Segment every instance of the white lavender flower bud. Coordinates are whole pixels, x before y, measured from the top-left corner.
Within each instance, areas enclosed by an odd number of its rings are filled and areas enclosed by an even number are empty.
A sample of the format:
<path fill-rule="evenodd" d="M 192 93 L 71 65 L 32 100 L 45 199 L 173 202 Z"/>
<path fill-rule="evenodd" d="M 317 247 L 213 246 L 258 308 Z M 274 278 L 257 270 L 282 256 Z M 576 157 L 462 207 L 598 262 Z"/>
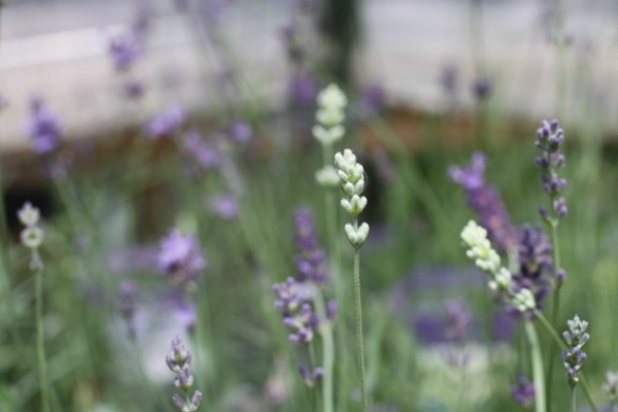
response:
<path fill-rule="evenodd" d="M 535 298 L 532 292 L 528 289 L 523 289 L 515 294 L 512 299 L 511 303 L 514 308 L 523 313 L 530 310 L 533 310 L 536 306 Z"/>
<path fill-rule="evenodd" d="M 358 228 L 348 222 L 344 227 L 347 236 L 350 242 L 353 246 L 357 248 L 361 246 L 366 240 L 368 236 L 369 232 L 369 226 L 365 221 Z"/>
<path fill-rule="evenodd" d="M 317 97 L 318 109 L 316 113 L 316 119 L 318 123 L 312 130 L 314 137 L 324 146 L 331 146 L 342 138 L 345 133 L 345 129 L 342 124 L 345 118 L 345 107 L 347 104 L 347 99 L 341 90 L 336 85 L 331 84 L 320 92 Z"/>
<path fill-rule="evenodd" d="M 39 255 L 38 250 L 42 243 L 44 238 L 44 232 L 38 225 L 40 218 L 40 212 L 38 208 L 34 207 L 27 201 L 18 212 L 18 218 L 25 227 L 22 231 L 20 237 L 22 244 L 28 248 L 31 252 L 30 268 L 33 270 L 42 268 L 42 262 Z"/>
<path fill-rule="evenodd" d="M 501 265 L 501 260 L 497 252 L 493 248 L 487 237 L 487 231 L 474 221 L 469 221 L 461 233 L 461 238 L 466 248 L 466 254 L 470 259 L 474 261 L 475 265 L 488 274 L 490 278 L 488 284 L 489 288 L 503 298 L 507 304 L 522 312 L 530 311 L 536 309 L 536 303 L 534 295 L 529 289 L 525 288 L 520 289 L 515 287 L 512 274 L 510 271 Z"/>
<path fill-rule="evenodd" d="M 349 223 L 344 226 L 345 231 L 349 241 L 356 248 L 360 247 L 365 241 L 369 232 L 369 225 L 364 222 L 359 225 L 357 219 L 367 205 L 367 199 L 363 194 L 366 184 L 364 173 L 364 167 L 358 163 L 355 154 L 349 149 L 345 149 L 343 153 L 339 152 L 335 154 L 334 158 L 342 190 L 345 196 L 342 198 L 340 203 L 342 207 L 353 219 L 353 223 Z"/>
<path fill-rule="evenodd" d="M 339 177 L 335 168 L 331 165 L 327 165 L 322 168 L 318 170 L 315 174 L 316 180 L 319 185 L 326 187 L 336 187 L 339 183 Z"/>

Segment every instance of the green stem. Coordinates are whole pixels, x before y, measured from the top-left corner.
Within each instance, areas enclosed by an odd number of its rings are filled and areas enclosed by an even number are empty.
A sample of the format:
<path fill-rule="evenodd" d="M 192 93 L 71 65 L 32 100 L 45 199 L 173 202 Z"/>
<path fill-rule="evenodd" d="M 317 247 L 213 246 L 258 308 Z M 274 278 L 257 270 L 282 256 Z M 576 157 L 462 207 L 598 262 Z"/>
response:
<path fill-rule="evenodd" d="M 316 297 L 315 295 L 316 310 L 320 324 L 320 332 L 322 344 L 322 349 L 324 366 L 323 367 L 324 373 L 322 381 L 323 395 L 323 412 L 334 412 L 333 391 L 333 369 L 335 354 L 332 331 L 332 327 L 327 317 L 324 300 L 320 290 L 316 287 Z"/>
<path fill-rule="evenodd" d="M 528 320 L 525 323 L 525 329 L 529 345 L 530 346 L 534 385 L 535 389 L 535 412 L 546 412 L 545 388 L 543 366 L 543 360 L 538 337 L 532 321 Z"/>
<path fill-rule="evenodd" d="M 356 321 L 356 334 L 357 356 L 361 394 L 362 406 L 362 411 L 367 412 L 368 410 L 368 406 L 366 389 L 365 378 L 366 373 L 365 368 L 364 350 L 363 333 L 362 306 L 360 280 L 360 254 L 358 249 L 355 249 L 354 256 L 354 282 Z"/>
<path fill-rule="evenodd" d="M 37 341 L 37 352 L 39 367 L 39 371 L 41 398 L 41 407 L 43 412 L 50 412 L 49 401 L 49 396 L 47 376 L 47 369 L 45 349 L 44 338 L 43 311 L 43 269 L 38 267 L 35 271 L 35 293 Z"/>
<path fill-rule="evenodd" d="M 546 383 L 547 387 L 547 406 L 548 410 L 551 410 L 551 399 L 553 374 L 555 363 L 556 354 L 558 348 L 555 343 L 550 344 L 548 372 Z M 559 241 L 557 228 L 558 228 L 557 220 L 556 221 L 551 222 L 551 236 L 553 252 L 553 260 L 555 275 L 561 267 Z M 560 308 L 560 292 L 562 281 L 557 281 L 555 290 L 553 296 L 552 319 L 552 325 L 557 325 Z"/>
<path fill-rule="evenodd" d="M 571 391 L 571 408 L 572 412 L 577 412 L 576 401 L 576 393 L 575 388 L 572 388 Z"/>

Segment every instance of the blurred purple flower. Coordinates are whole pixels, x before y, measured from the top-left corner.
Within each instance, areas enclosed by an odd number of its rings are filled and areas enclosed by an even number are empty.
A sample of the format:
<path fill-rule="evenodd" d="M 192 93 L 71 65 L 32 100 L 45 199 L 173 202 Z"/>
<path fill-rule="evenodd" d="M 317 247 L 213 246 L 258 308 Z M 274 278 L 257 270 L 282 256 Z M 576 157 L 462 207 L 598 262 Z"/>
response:
<path fill-rule="evenodd" d="M 282 313 L 284 323 L 291 331 L 289 338 L 290 342 L 307 344 L 312 342 L 318 322 L 318 318 L 313 309 L 313 295 L 310 290 L 308 285 L 300 283 L 290 276 L 285 282 L 273 285 L 273 290 L 277 296 L 275 307 Z"/>
<path fill-rule="evenodd" d="M 370 118 L 379 115 L 384 110 L 386 102 L 386 94 L 384 88 L 379 85 L 375 84 L 364 89 L 361 94 L 358 104 L 359 110 L 359 115 L 364 118 Z"/>
<path fill-rule="evenodd" d="M 319 84 L 315 77 L 307 71 L 302 70 L 292 75 L 289 88 L 289 94 L 292 104 L 299 106 L 309 106 L 314 104 L 318 92 Z"/>
<path fill-rule="evenodd" d="M 171 105 L 156 115 L 147 125 L 145 131 L 146 135 L 152 138 L 170 137 L 179 132 L 185 123 L 187 116 L 184 109 L 177 105 Z"/>
<path fill-rule="evenodd" d="M 460 298 L 456 300 L 447 300 L 444 304 L 447 314 L 447 324 L 445 332 L 445 336 L 448 341 L 455 343 L 462 343 L 465 339 L 472 321 L 472 316 L 468 309 L 466 302 Z"/>
<path fill-rule="evenodd" d="M 132 100 L 137 100 L 142 97 L 145 91 L 143 83 L 134 79 L 126 81 L 123 85 L 123 89 L 124 95 L 128 98 Z"/>
<path fill-rule="evenodd" d="M 323 249 L 320 248 L 318 241 L 317 234 L 314 228 L 313 217 L 310 211 L 306 209 L 299 209 L 295 215 L 295 222 L 296 232 L 294 238 L 299 251 L 295 258 L 298 271 L 298 279 L 302 282 L 309 281 L 317 284 L 321 284 L 327 281 L 326 264 L 326 255 Z"/>
<path fill-rule="evenodd" d="M 39 154 L 44 155 L 49 154 L 54 151 L 59 147 L 62 133 L 62 127 L 59 118 L 47 108 L 42 99 L 35 97 L 31 99 L 30 108 L 30 115 L 29 122 L 27 126 L 27 134 L 31 140 L 35 151 Z"/>
<path fill-rule="evenodd" d="M 520 374 L 517 379 L 517 383 L 511 387 L 511 395 L 516 402 L 523 407 L 528 408 L 532 406 L 535 398 L 535 389 L 533 384 L 522 374 Z"/>
<path fill-rule="evenodd" d="M 161 242 L 159 255 L 157 260 L 159 269 L 170 277 L 173 283 L 181 285 L 185 285 L 195 280 L 200 271 L 206 267 L 206 263 L 198 244 L 197 238 L 191 235 L 184 235 L 174 228 Z"/>
<path fill-rule="evenodd" d="M 479 77 L 473 81 L 472 86 L 472 91 L 475 98 L 480 102 L 487 100 L 491 95 L 493 91 L 493 87 L 492 83 L 488 78 L 484 77 Z"/>
<path fill-rule="evenodd" d="M 244 144 L 250 141 L 252 137 L 252 130 L 251 126 L 247 123 L 242 121 L 235 121 L 231 126 L 229 132 L 230 137 L 237 143 Z"/>
<path fill-rule="evenodd" d="M 485 171 L 486 163 L 484 154 L 477 152 L 472 155 L 471 164 L 467 167 L 451 166 L 448 170 L 449 175 L 454 182 L 459 184 L 463 188 L 467 195 L 469 205 L 476 213 L 481 224 L 488 232 L 490 239 L 495 242 L 497 247 L 502 251 L 508 253 L 512 252 L 517 245 L 517 232 L 513 226 L 499 194 L 496 189 L 485 184 Z"/>
<path fill-rule="evenodd" d="M 323 368 L 318 367 L 311 371 L 304 365 L 300 364 L 298 368 L 299 373 L 305 382 L 309 387 L 312 387 L 323 378 Z"/>
<path fill-rule="evenodd" d="M 549 276 L 553 272 L 552 247 L 549 240 L 540 227 L 533 227 L 529 225 L 525 225 L 520 232 L 520 238 L 518 249 L 519 271 L 512 274 L 516 289 L 521 289 L 525 288 L 531 290 L 535 296 L 536 302 L 539 306 L 547 294 L 551 283 Z"/>
<path fill-rule="evenodd" d="M 141 48 L 139 42 L 139 37 L 135 30 L 131 29 L 126 29 L 121 32 L 114 35 L 110 35 L 108 41 L 108 51 L 113 62 L 115 70 L 120 71 L 127 71 L 133 64 L 139 56 L 141 52 Z"/>
<path fill-rule="evenodd" d="M 235 219 L 238 215 L 238 205 L 235 196 L 227 194 L 228 195 L 220 195 L 214 197 L 209 200 L 209 207 L 212 212 L 217 216 L 225 220 L 231 220 Z"/>
<path fill-rule="evenodd" d="M 440 76 L 440 83 L 444 91 L 447 96 L 452 97 L 456 95 L 458 91 L 459 85 L 459 74 L 456 66 L 452 64 L 446 64 L 442 69 Z"/>
<path fill-rule="evenodd" d="M 193 158 L 200 167 L 209 170 L 218 166 L 218 154 L 216 150 L 206 143 L 200 134 L 196 130 L 191 130 L 183 134 L 182 138 L 184 151 Z"/>
<path fill-rule="evenodd" d="M 184 300 L 180 300 L 176 308 L 176 312 L 178 321 L 180 325 L 188 331 L 191 332 L 193 329 L 197 320 L 197 311 L 195 305 L 191 303 L 185 302 Z"/>

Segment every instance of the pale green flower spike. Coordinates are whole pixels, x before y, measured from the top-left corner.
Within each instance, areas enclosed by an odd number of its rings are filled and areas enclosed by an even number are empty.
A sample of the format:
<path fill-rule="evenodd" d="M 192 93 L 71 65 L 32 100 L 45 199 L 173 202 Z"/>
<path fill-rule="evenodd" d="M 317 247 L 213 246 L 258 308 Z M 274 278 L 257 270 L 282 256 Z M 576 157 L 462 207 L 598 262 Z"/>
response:
<path fill-rule="evenodd" d="M 334 187 L 339 185 L 339 177 L 337 171 L 332 165 L 327 165 L 320 169 L 315 173 L 316 180 L 319 185 L 327 187 Z"/>
<path fill-rule="evenodd" d="M 347 104 L 347 99 L 338 86 L 331 84 L 320 92 L 317 97 L 318 107 L 316 114 L 316 119 L 318 123 L 313 127 L 312 132 L 315 138 L 324 146 L 330 146 L 342 139 L 345 133 L 345 129 L 342 124 L 345 118 L 345 108 Z"/>
<path fill-rule="evenodd" d="M 341 200 L 341 206 L 353 219 L 353 223 L 346 224 L 344 228 L 349 241 L 355 248 L 359 248 L 365 241 L 369 232 L 369 225 L 364 222 L 358 225 L 358 217 L 365 208 L 367 204 L 367 198 L 362 195 L 366 185 L 365 179 L 364 168 L 360 163 L 358 163 L 356 157 L 350 149 L 345 149 L 343 153 L 339 152 L 335 154 L 335 164 L 337 168 L 337 173 L 341 187 L 345 195 Z"/>
<path fill-rule="evenodd" d="M 501 260 L 499 255 L 493 248 L 487 237 L 487 231 L 474 221 L 469 221 L 461 233 L 461 237 L 467 249 L 466 254 L 470 259 L 474 261 L 475 265 L 487 273 L 490 277 L 488 284 L 489 288 L 495 292 L 502 292 L 506 293 L 510 304 L 519 311 L 522 312 L 535 309 L 536 305 L 535 298 L 532 292 L 528 289 L 522 289 L 518 291 L 514 291 L 512 276 L 511 272 L 501 265 Z"/>

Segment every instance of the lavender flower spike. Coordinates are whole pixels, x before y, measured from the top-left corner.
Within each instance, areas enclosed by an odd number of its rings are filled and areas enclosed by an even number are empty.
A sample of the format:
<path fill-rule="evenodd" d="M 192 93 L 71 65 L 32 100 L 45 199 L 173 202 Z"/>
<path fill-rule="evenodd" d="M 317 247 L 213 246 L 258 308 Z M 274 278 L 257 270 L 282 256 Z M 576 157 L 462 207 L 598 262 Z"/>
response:
<path fill-rule="evenodd" d="M 490 238 L 502 252 L 509 253 L 515 250 L 517 243 L 517 234 L 498 192 L 494 187 L 487 185 L 485 181 L 486 159 L 482 153 L 477 152 L 472 155 L 470 165 L 466 167 L 452 166 L 447 170 L 451 179 L 462 187 L 466 193 L 469 205 L 475 212 L 481 225 L 487 229 Z"/>
<path fill-rule="evenodd" d="M 559 126 L 558 120 L 555 119 L 551 121 L 544 120 L 537 132 L 535 145 L 541 152 L 540 156 L 534 160 L 541 170 L 541 179 L 543 190 L 549 195 L 552 209 L 551 217 L 549 212 L 545 208 L 540 209 L 541 216 L 550 224 L 556 225 L 558 221 L 566 216 L 567 212 L 567 208 L 566 201 L 562 194 L 562 192 L 566 186 L 566 180 L 558 174 L 559 169 L 563 167 L 566 161 L 564 156 L 560 151 L 564 138 L 564 132 Z"/>
<path fill-rule="evenodd" d="M 511 395 L 516 402 L 520 405 L 524 407 L 528 408 L 532 406 L 535 398 L 535 388 L 533 384 L 522 374 L 520 374 L 515 385 L 511 387 Z"/>
<path fill-rule="evenodd" d="M 296 257 L 296 263 L 300 280 L 313 282 L 317 284 L 321 284 L 327 281 L 326 266 L 326 253 L 319 247 L 318 240 L 313 224 L 313 218 L 310 212 L 304 208 L 296 212 L 295 219 L 296 233 L 294 238 L 299 251 Z"/>
<path fill-rule="evenodd" d="M 161 242 L 159 254 L 157 260 L 158 266 L 160 270 L 169 276 L 173 283 L 188 286 L 192 284 L 195 280 L 200 271 L 206 267 L 206 262 L 199 248 L 198 242 L 196 237 L 191 235 L 184 235 L 174 228 Z"/>
<path fill-rule="evenodd" d="M 525 288 L 529 289 L 533 292 L 537 304 L 540 304 L 547 294 L 550 286 L 550 279 L 549 275 L 553 270 L 553 263 L 551 255 L 552 247 L 547 237 L 539 227 L 533 227 L 525 224 L 520 233 L 520 238 L 518 249 L 519 271 L 514 274 L 513 279 L 518 289 Z"/>
<path fill-rule="evenodd" d="M 568 349 L 562 352 L 562 359 L 567 372 L 568 381 L 571 388 L 575 387 L 579 381 L 577 374 L 582 367 L 587 358 L 586 353 L 582 350 L 584 346 L 589 340 L 590 336 L 586 331 L 588 326 L 588 322 L 580 319 L 577 314 L 573 319 L 567 321 L 568 329 L 563 333 L 563 337 L 567 345 Z"/>
<path fill-rule="evenodd" d="M 193 395 L 189 398 L 189 394 L 194 382 L 194 378 L 191 372 L 192 354 L 185 346 L 178 336 L 171 342 L 172 352 L 166 358 L 166 363 L 169 368 L 176 376 L 174 380 L 174 385 L 183 392 L 183 396 L 176 394 L 173 395 L 172 400 L 177 410 L 181 412 L 194 412 L 198 410 L 202 399 L 202 393 L 198 390 L 194 391 Z"/>
<path fill-rule="evenodd" d="M 47 108 L 43 101 L 40 98 L 36 97 L 31 100 L 30 107 L 31 114 L 27 128 L 27 134 L 32 142 L 34 151 L 41 155 L 48 155 L 55 151 L 60 145 L 60 141 L 62 133 L 62 128 L 59 118 Z"/>

